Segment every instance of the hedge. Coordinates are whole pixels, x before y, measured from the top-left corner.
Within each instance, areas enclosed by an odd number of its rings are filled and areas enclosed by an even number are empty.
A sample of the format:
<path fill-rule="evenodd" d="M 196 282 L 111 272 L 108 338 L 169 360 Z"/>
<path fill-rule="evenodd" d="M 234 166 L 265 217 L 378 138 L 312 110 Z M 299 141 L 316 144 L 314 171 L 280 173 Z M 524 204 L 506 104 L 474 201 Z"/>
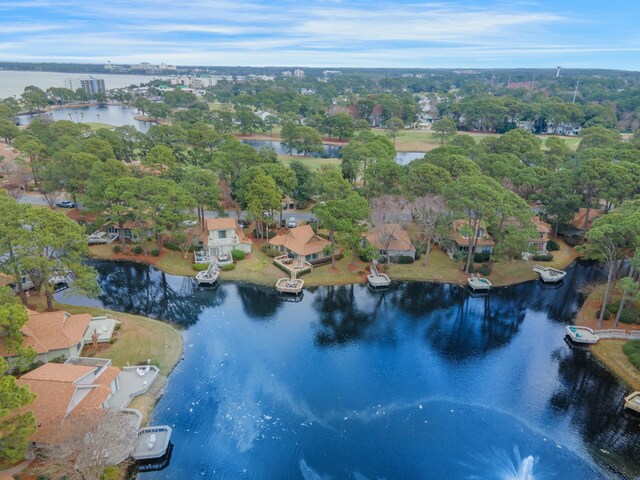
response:
<path fill-rule="evenodd" d="M 235 249 L 231 251 L 231 255 L 233 259 L 233 260 L 237 261 L 242 260 L 246 257 L 246 253 L 244 251 Z"/>
<path fill-rule="evenodd" d="M 136 254 L 142 254 L 143 252 L 143 248 L 141 246 L 137 245 L 132 248 L 132 252 Z"/>
<path fill-rule="evenodd" d="M 603 319 L 605 320 L 609 320 L 610 316 L 610 314 L 605 308 L 605 311 Z M 598 309 L 595 316 L 599 319 L 600 317 L 601 311 L 602 310 Z"/>
<path fill-rule="evenodd" d="M 536 261 L 552 261 L 553 259 L 553 255 L 549 254 L 537 254 L 533 256 L 533 260 Z"/>
<path fill-rule="evenodd" d="M 632 308 L 628 308 L 624 310 L 623 311 L 620 318 L 620 322 L 622 323 L 629 324 L 633 324 L 637 323 L 638 317 L 640 312 L 636 309 Z"/>
<path fill-rule="evenodd" d="M 115 245 L 112 250 L 113 250 L 114 253 L 120 253 L 121 251 L 121 246 L 119 245 Z"/>
<path fill-rule="evenodd" d="M 235 269 L 235 264 L 225 264 L 227 265 L 223 265 L 221 268 L 222 271 L 230 271 Z"/>
<path fill-rule="evenodd" d="M 629 360 L 636 368 L 640 370 L 640 340 L 632 340 L 627 342 L 623 346 L 623 351 Z"/>
<path fill-rule="evenodd" d="M 193 264 L 193 269 L 198 272 L 206 270 L 209 266 L 209 264 Z"/>
<path fill-rule="evenodd" d="M 397 263 L 400 264 L 410 264 L 415 262 L 414 258 L 410 256 L 399 256 L 397 259 Z"/>
<path fill-rule="evenodd" d="M 560 245 L 556 242 L 552 240 L 549 240 L 547 243 L 547 250 L 551 252 L 552 251 L 556 251 L 560 250 Z"/>
<path fill-rule="evenodd" d="M 475 253 L 474 256 L 474 262 L 478 263 L 482 263 L 488 261 L 490 258 L 491 253 L 485 252 L 481 252 L 479 253 Z"/>
<path fill-rule="evenodd" d="M 484 276 L 487 276 L 491 274 L 491 267 L 490 267 L 486 265 L 483 265 L 475 269 L 475 273 L 476 272 Z"/>
<path fill-rule="evenodd" d="M 152 249 L 154 250 L 151 250 L 151 255 L 155 257 L 159 256 L 160 255 L 160 251 L 156 249 Z"/>
<path fill-rule="evenodd" d="M 607 305 L 606 308 L 607 311 L 612 314 L 616 314 L 618 311 L 620 306 L 620 302 L 618 301 L 619 302 L 614 302 Z"/>
<path fill-rule="evenodd" d="M 261 247 L 262 252 L 266 254 L 268 256 L 272 258 L 279 256 L 281 254 L 279 250 L 270 246 L 269 244 L 263 244 Z"/>

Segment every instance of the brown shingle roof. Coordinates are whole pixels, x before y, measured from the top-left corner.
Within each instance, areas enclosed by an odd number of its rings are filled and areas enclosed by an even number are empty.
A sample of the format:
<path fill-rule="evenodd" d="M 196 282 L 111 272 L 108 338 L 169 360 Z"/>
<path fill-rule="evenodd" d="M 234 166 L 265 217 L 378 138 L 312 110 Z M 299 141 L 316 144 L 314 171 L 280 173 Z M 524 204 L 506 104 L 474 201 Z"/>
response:
<path fill-rule="evenodd" d="M 292 228 L 287 233 L 279 235 L 269 240 L 269 243 L 274 246 L 283 246 L 294 253 L 303 256 L 322 253 L 326 247 L 330 245 L 329 241 L 317 236 L 309 225 L 303 225 L 303 226 Z"/>
<path fill-rule="evenodd" d="M 110 384 L 121 371 L 115 367 L 108 367 L 102 371 L 101 375 L 91 384 L 77 385 L 78 381 L 88 374 L 93 372 L 96 367 L 67 364 L 58 364 L 48 363 L 23 376 L 18 380 L 18 384 L 29 386 L 32 392 L 36 394 L 36 400 L 26 409 L 34 412 L 38 425 L 38 431 L 32 436 L 31 441 L 41 443 L 54 444 L 62 442 L 71 435 L 74 421 L 85 415 L 101 415 L 104 411 L 101 406 L 111 393 Z M 72 400 L 78 388 L 90 389 L 88 394 L 80 399 L 76 406 L 68 413 Z"/>
<path fill-rule="evenodd" d="M 37 353 L 43 353 L 53 350 L 68 348 L 79 343 L 84 336 L 92 317 L 88 314 L 70 315 L 63 311 L 39 313 L 31 310 L 27 310 L 28 320 L 22 329 L 24 347 L 33 347 Z M 4 342 L 0 342 L 0 355 L 7 356 L 13 353 L 4 348 Z"/>
<path fill-rule="evenodd" d="M 208 231 L 212 230 L 216 230 L 235 229 L 237 225 L 236 219 L 231 217 L 227 218 L 206 218 L 206 228 Z"/>
<path fill-rule="evenodd" d="M 467 237 L 464 237 L 460 232 L 467 224 L 466 220 L 461 219 L 453 221 L 453 239 L 459 246 L 464 247 L 468 247 L 471 240 Z M 486 233 L 486 227 L 481 225 L 481 227 L 483 234 L 479 236 L 476 243 L 476 247 L 483 246 L 492 246 L 496 244 L 491 237 L 491 236 Z"/>
<path fill-rule="evenodd" d="M 366 237 L 367 241 L 379 249 L 382 249 L 392 251 L 410 251 L 414 252 L 415 248 L 411 242 L 407 232 L 400 224 L 384 224 L 384 233 L 376 229 L 368 233 Z"/>

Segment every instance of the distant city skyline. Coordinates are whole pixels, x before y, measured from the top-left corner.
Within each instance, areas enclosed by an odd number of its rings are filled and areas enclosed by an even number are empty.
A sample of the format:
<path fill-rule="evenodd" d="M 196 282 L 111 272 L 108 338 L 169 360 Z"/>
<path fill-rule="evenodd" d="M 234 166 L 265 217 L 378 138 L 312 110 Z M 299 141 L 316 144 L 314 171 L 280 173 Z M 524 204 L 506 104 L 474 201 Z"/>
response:
<path fill-rule="evenodd" d="M 398 1 L 328 0 L 311 2 L 243 0 L 193 0 L 186 6 L 174 0 L 115 0 L 107 3 L 64 0 L 7 0 L 0 3 L 0 59 L 4 61 L 103 63 L 164 63 L 180 65 L 231 65 L 254 66 L 438 68 L 504 68 L 525 67 L 548 68 L 610 68 L 640 70 L 640 36 L 634 21 L 640 17 L 640 4 L 631 1 L 617 7 L 615 2 L 596 2 L 592 0 L 553 2 L 549 0 L 504 2 L 495 0 L 439 1 L 434 3 Z"/>

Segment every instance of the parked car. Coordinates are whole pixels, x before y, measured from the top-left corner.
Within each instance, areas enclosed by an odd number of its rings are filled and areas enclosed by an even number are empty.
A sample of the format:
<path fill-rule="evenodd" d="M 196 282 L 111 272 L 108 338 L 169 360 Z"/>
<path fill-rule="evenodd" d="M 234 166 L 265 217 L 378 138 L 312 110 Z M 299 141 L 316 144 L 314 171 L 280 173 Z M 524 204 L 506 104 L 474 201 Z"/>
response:
<path fill-rule="evenodd" d="M 287 223 L 286 219 L 282 219 L 281 222 L 281 226 L 282 228 L 286 227 Z"/>
<path fill-rule="evenodd" d="M 76 206 L 77 205 L 73 202 L 65 200 L 60 200 L 62 201 L 58 201 L 55 203 L 56 207 L 63 208 L 75 208 Z"/>
<path fill-rule="evenodd" d="M 248 228 L 251 224 L 250 220 L 244 219 L 239 219 L 238 221 L 238 225 L 243 228 Z"/>
<path fill-rule="evenodd" d="M 296 208 L 295 207 L 294 203 L 292 200 L 289 204 L 289 208 L 292 209 Z"/>
<path fill-rule="evenodd" d="M 285 210 L 288 208 L 288 204 L 285 202 L 283 202 L 282 205 L 282 209 Z"/>
<path fill-rule="evenodd" d="M 290 217 L 287 226 L 290 228 L 294 228 L 297 226 L 296 219 L 294 217 Z"/>
<path fill-rule="evenodd" d="M 304 202 L 298 202 L 297 205 L 296 209 L 306 209 L 308 205 Z"/>

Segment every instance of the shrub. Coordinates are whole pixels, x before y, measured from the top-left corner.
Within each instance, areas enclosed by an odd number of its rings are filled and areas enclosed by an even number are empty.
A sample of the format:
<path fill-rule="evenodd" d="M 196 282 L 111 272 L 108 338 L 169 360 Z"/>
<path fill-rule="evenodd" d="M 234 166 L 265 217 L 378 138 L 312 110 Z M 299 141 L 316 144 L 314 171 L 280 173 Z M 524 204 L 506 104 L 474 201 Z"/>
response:
<path fill-rule="evenodd" d="M 121 251 L 121 246 L 119 245 L 115 245 L 112 250 L 113 250 L 114 253 L 120 253 Z"/>
<path fill-rule="evenodd" d="M 209 265 L 207 264 L 193 264 L 193 269 L 198 272 L 203 271 L 207 269 Z"/>
<path fill-rule="evenodd" d="M 579 237 L 564 237 L 564 239 L 565 243 L 571 247 L 575 247 L 580 244 L 582 243 Z"/>
<path fill-rule="evenodd" d="M 142 246 L 137 245 L 132 248 L 132 252 L 135 254 L 142 254 L 143 250 Z"/>
<path fill-rule="evenodd" d="M 620 318 L 620 322 L 622 323 L 629 324 L 633 324 L 637 323 L 638 317 L 640 312 L 636 309 L 630 308 L 628 308 L 624 310 L 623 311 Z"/>
<path fill-rule="evenodd" d="M 151 250 L 151 255 L 155 257 L 158 257 L 160 255 L 160 251 L 158 249 L 155 249 Z"/>
<path fill-rule="evenodd" d="M 537 254 L 533 256 L 533 260 L 536 261 L 552 261 L 553 259 L 553 255 L 551 254 Z"/>
<path fill-rule="evenodd" d="M 415 260 L 419 260 L 421 256 L 421 254 L 420 249 L 416 249 L 415 256 Z"/>
<path fill-rule="evenodd" d="M 611 313 L 612 314 L 616 314 L 618 311 L 620 306 L 620 302 L 615 302 L 608 304 L 606 307 L 607 312 Z"/>
<path fill-rule="evenodd" d="M 474 262 L 478 263 L 482 263 L 488 261 L 490 257 L 490 253 L 486 252 L 480 252 L 474 254 Z"/>
<path fill-rule="evenodd" d="M 640 340 L 632 340 L 625 343 L 623 347 L 623 351 L 629 360 L 636 368 L 640 370 Z"/>
<path fill-rule="evenodd" d="M 343 253 L 339 253 L 335 255 L 335 261 L 339 261 L 343 259 L 344 258 L 344 254 Z"/>
<path fill-rule="evenodd" d="M 367 263 L 372 261 L 372 256 L 369 254 L 360 254 L 359 257 L 359 259 L 363 262 Z"/>
<path fill-rule="evenodd" d="M 478 273 L 484 276 L 487 276 L 491 274 L 491 269 L 488 265 L 484 265 L 483 263 L 483 265 L 476 269 L 474 270 Z"/>
<path fill-rule="evenodd" d="M 410 256 L 399 256 L 397 259 L 397 263 L 400 264 L 410 264 L 414 262 L 414 258 Z"/>
<path fill-rule="evenodd" d="M 223 265 L 221 268 L 222 271 L 230 271 L 235 269 L 235 264 L 225 264 L 227 265 Z"/>
<path fill-rule="evenodd" d="M 121 477 L 121 470 L 119 466 L 110 466 L 105 469 L 103 473 L 100 477 L 100 480 L 119 480 Z"/>
<path fill-rule="evenodd" d="M 244 251 L 240 250 L 232 250 L 231 253 L 231 255 L 234 261 L 237 261 L 242 260 L 246 257 L 246 253 Z"/>
<path fill-rule="evenodd" d="M 173 251 L 179 251 L 180 249 L 177 244 L 174 243 L 170 241 L 166 241 L 162 243 L 165 249 L 166 248 Z"/>
<path fill-rule="evenodd" d="M 116 339 L 114 338 L 110 338 L 109 340 L 109 344 L 112 345 L 116 342 Z"/>
<path fill-rule="evenodd" d="M 263 252 L 268 256 L 272 258 L 279 256 L 281 254 L 278 249 L 274 248 L 267 244 L 265 244 L 261 246 L 262 253 Z"/>
<path fill-rule="evenodd" d="M 64 355 L 60 355 L 60 356 L 54 358 L 49 361 L 49 362 L 54 363 L 63 364 L 67 359 Z"/>
<path fill-rule="evenodd" d="M 609 312 L 605 310 L 604 319 L 605 320 L 609 320 L 610 316 L 610 314 Z M 601 311 L 602 310 L 598 309 L 595 316 L 596 316 L 599 320 Z"/>
<path fill-rule="evenodd" d="M 547 243 L 547 250 L 551 252 L 552 251 L 556 251 L 560 250 L 560 246 L 556 241 L 550 240 Z"/>

